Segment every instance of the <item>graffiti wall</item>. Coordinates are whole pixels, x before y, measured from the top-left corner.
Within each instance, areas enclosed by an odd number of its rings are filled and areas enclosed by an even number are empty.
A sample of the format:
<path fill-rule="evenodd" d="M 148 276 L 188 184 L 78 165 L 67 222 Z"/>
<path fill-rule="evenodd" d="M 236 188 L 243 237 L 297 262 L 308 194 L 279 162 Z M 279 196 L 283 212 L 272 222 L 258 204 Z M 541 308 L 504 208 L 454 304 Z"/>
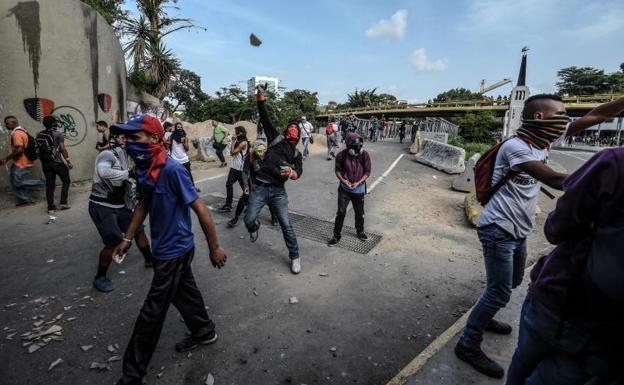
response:
<path fill-rule="evenodd" d="M 43 129 L 41 122 L 44 116 L 54 114 L 60 118 L 62 131 L 75 167 L 70 173 L 74 181 L 91 179 L 97 138 L 95 122 L 99 120 L 110 122 L 122 120 L 126 117 L 126 70 L 122 49 L 113 31 L 102 17 L 78 0 L 30 1 L 2 0 L 0 6 L 0 56 L 2 63 L 0 73 L 0 118 L 10 115 L 16 116 L 20 124 L 34 134 Z M 3 126 L 0 131 L 0 156 L 6 156 L 9 151 L 9 136 Z M 8 175 L 5 170 L 0 170 L 0 187 L 8 187 Z"/>

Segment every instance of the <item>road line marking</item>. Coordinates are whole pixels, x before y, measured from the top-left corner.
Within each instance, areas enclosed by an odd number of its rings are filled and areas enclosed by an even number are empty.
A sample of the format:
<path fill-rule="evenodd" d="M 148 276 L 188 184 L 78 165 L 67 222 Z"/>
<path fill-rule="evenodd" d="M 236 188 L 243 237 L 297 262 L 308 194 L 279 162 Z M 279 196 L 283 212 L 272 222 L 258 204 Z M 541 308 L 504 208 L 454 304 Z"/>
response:
<path fill-rule="evenodd" d="M 406 380 L 420 371 L 431 358 L 437 353 L 459 333 L 463 328 L 468 318 L 474 307 L 474 304 L 468 311 L 433 341 L 420 353 L 410 362 L 394 377 L 385 385 L 404 385 Z M 525 268 L 524 275 L 533 268 L 535 263 Z"/>
<path fill-rule="evenodd" d="M 225 173 L 214 176 L 205 178 L 198 180 L 195 181 L 195 185 L 196 185 L 203 182 L 220 178 L 226 175 L 226 173 Z"/>
<path fill-rule="evenodd" d="M 370 194 L 375 187 L 389 174 L 398 163 L 400 160 L 405 154 L 400 154 L 397 158 L 383 174 L 378 178 L 377 178 L 368 190 L 367 193 Z"/>
<path fill-rule="evenodd" d="M 553 152 L 566 156 L 570 157 L 575 158 L 584 162 L 585 162 L 589 159 L 581 158 L 581 157 L 569 154 L 566 153 L 561 151 L 556 150 L 552 150 Z"/>

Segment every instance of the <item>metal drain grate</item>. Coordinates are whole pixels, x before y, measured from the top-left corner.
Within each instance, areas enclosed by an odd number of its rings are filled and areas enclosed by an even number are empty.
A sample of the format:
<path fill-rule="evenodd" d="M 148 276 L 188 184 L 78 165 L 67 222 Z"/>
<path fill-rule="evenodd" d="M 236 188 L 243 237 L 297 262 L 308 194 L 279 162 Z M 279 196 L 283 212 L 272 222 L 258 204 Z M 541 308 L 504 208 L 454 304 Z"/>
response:
<path fill-rule="evenodd" d="M 289 212 L 290 218 L 297 236 L 303 238 L 319 242 L 325 244 L 333 237 L 333 222 L 293 212 Z M 336 246 L 337 247 L 361 254 L 367 254 L 381 241 L 382 235 L 370 232 L 366 233 L 369 239 L 365 242 L 357 238 L 357 233 L 355 228 L 350 226 L 343 226 L 342 237 L 340 241 Z M 218 207 L 223 204 L 224 198 L 219 196 L 211 195 L 206 195 L 202 197 L 210 209 L 214 212 L 222 216 L 232 217 L 232 213 L 221 213 L 214 210 Z M 260 221 L 265 225 L 270 224 L 270 214 L 266 207 L 260 215 Z M 268 226 L 264 227 L 278 229 L 278 227 Z M 236 199 L 233 205 L 235 208 Z"/>

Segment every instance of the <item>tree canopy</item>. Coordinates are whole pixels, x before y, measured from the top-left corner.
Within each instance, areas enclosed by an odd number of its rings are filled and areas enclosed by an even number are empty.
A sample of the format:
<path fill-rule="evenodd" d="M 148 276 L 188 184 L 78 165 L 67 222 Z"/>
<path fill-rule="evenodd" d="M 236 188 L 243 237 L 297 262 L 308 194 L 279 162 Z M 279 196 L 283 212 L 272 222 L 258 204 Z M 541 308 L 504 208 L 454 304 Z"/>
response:
<path fill-rule="evenodd" d="M 122 10 L 122 6 L 126 0 L 80 0 L 84 3 L 88 5 L 96 11 L 111 25 L 116 25 L 120 22 L 127 17 L 127 11 Z"/>
<path fill-rule="evenodd" d="M 557 74 L 560 80 L 556 83 L 558 95 L 589 95 L 615 93 L 624 93 L 624 62 L 620 66 L 620 71 L 608 74 L 601 70 L 591 67 L 580 67 L 572 66 L 561 69 Z"/>
<path fill-rule="evenodd" d="M 454 88 L 437 95 L 433 100 L 434 103 L 438 103 L 455 101 L 474 100 L 478 100 L 483 99 L 481 95 L 473 92 L 465 88 Z"/>

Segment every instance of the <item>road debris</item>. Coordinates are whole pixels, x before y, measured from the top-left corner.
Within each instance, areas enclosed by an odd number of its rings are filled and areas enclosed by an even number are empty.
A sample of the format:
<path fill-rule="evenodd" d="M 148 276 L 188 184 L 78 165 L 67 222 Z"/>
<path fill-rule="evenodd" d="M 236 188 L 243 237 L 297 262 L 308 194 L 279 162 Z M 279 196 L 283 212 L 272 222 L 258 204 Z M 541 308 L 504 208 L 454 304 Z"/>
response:
<path fill-rule="evenodd" d="M 86 352 L 87 351 L 91 350 L 93 347 L 93 345 L 81 345 L 80 348 L 84 351 Z"/>
<path fill-rule="evenodd" d="M 299 303 L 299 301 L 296 296 L 295 298 L 294 296 L 289 298 L 289 304 L 295 304 Z"/>
<path fill-rule="evenodd" d="M 208 373 L 208 374 L 205 381 L 205 385 L 214 385 L 215 381 L 215 380 L 212 374 Z"/>
<path fill-rule="evenodd" d="M 53 368 L 57 366 L 64 361 L 60 358 L 58 358 L 58 359 L 51 363 L 48 369 L 48 371 L 52 370 Z"/>
<path fill-rule="evenodd" d="M 94 369 L 102 371 L 106 370 L 110 370 L 110 366 L 106 364 L 95 361 L 93 361 L 90 365 L 89 369 Z"/>

